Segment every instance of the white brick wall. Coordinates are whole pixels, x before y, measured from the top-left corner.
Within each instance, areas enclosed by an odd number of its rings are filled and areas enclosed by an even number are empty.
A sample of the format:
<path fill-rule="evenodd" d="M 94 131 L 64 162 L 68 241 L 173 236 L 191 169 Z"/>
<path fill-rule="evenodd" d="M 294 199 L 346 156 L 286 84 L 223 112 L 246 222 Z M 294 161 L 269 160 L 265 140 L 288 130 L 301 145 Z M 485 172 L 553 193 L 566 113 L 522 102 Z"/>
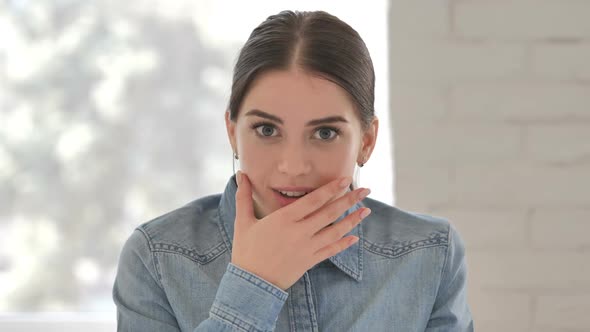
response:
<path fill-rule="evenodd" d="M 523 293 L 511 293 L 492 291 L 481 291 L 474 288 L 470 288 L 470 304 L 474 299 L 478 299 L 478 310 L 474 310 L 473 316 L 476 332 L 483 331 L 495 331 L 499 332 L 508 331 L 528 331 L 533 313 L 533 304 L 531 296 Z M 488 313 L 494 313 L 492 316 Z M 496 317 L 502 317 L 498 320 Z"/>
<path fill-rule="evenodd" d="M 540 331 L 585 332 L 590 324 L 590 214 L 590 0 L 392 0 L 390 12 L 390 48 L 391 110 L 395 159 L 396 205 L 404 209 L 429 213 L 446 217 L 456 226 L 465 241 L 467 251 L 469 299 L 477 331 Z"/>
<path fill-rule="evenodd" d="M 467 207 L 463 208 L 456 207 L 454 208 L 448 208 L 436 209 L 437 213 L 449 219 L 458 230 L 463 237 L 466 247 L 471 250 L 484 251 L 507 250 L 505 251 L 523 250 L 527 248 L 527 241 L 530 234 L 530 228 L 527 220 L 528 212 L 518 208 L 505 208 L 501 209 L 483 208 L 471 208 Z"/>
<path fill-rule="evenodd" d="M 489 80 L 508 80 L 519 76 L 526 70 L 525 61 L 527 57 L 526 48 L 521 45 L 513 45 L 509 44 L 499 45 L 477 42 L 464 42 L 446 39 L 424 40 L 415 39 L 407 40 L 401 38 L 392 41 L 390 58 L 392 62 L 390 69 L 392 75 L 405 82 L 432 83 L 442 84 L 451 83 L 485 82 Z"/>
<path fill-rule="evenodd" d="M 588 308 L 590 308 L 590 297 L 587 294 L 583 295 L 553 295 L 539 296 L 536 303 L 535 312 L 537 318 L 535 322 L 536 327 L 550 329 L 554 331 L 560 329 L 575 329 L 583 326 L 587 327 L 590 326 L 590 315 L 588 315 Z"/>
<path fill-rule="evenodd" d="M 583 0 L 534 0 L 522 1 L 518 0 L 510 1 L 506 0 L 498 1 L 479 1 L 455 1 L 453 6 L 454 18 L 453 24 L 457 35 L 461 36 L 514 41 L 562 39 L 584 38 L 590 36 L 590 21 L 587 16 L 590 11 L 590 2 Z"/>
<path fill-rule="evenodd" d="M 513 80 L 516 82 L 490 82 L 474 85 L 455 85 L 451 88 L 450 99 L 451 109 L 454 119 L 463 120 L 492 122 L 531 123 L 544 121 L 552 125 L 557 121 L 572 123 L 576 120 L 590 120 L 590 85 L 586 84 L 563 82 L 558 79 L 554 80 L 550 79 L 545 80 L 520 78 Z"/>
<path fill-rule="evenodd" d="M 530 66 L 535 77 L 566 81 L 584 81 L 587 83 L 590 79 L 590 61 L 587 60 L 590 58 L 590 42 L 584 41 L 565 43 L 541 43 L 532 46 L 532 54 Z"/>
<path fill-rule="evenodd" d="M 590 209 L 553 209 L 541 208 L 534 211 L 532 215 L 530 234 L 532 243 L 532 248 L 539 249 L 553 248 L 556 250 L 568 250 L 586 252 L 590 252 L 590 236 L 588 236 L 588 229 L 590 221 Z"/>

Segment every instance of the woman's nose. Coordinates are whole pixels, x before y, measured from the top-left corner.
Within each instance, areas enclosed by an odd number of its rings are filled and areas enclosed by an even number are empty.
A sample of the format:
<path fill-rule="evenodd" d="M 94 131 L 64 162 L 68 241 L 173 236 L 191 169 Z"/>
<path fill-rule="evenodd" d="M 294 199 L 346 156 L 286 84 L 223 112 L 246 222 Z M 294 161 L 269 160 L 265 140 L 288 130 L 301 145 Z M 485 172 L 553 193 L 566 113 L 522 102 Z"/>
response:
<path fill-rule="evenodd" d="M 279 171 L 285 174 L 293 177 L 310 173 L 311 169 L 311 164 L 308 159 L 307 154 L 304 146 L 296 147 L 290 146 L 284 150 L 279 161 L 278 168 Z"/>

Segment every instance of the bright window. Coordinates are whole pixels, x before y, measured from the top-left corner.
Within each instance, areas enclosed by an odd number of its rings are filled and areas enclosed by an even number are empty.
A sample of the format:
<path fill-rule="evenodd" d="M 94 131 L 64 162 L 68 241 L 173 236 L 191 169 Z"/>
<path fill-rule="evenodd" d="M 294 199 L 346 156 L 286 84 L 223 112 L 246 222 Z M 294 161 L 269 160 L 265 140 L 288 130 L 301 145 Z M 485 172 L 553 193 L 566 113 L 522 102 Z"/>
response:
<path fill-rule="evenodd" d="M 251 30 L 268 16 L 284 9 L 325 10 L 345 20 L 360 33 L 370 50 L 376 73 L 376 113 L 380 120 L 379 140 L 371 160 L 361 169 L 360 184 L 372 188 L 371 197 L 393 204 L 393 179 L 387 92 L 387 4 L 385 0 L 360 3 L 356 1 L 205 1 L 185 0 L 81 1 L 65 0 L 43 1 L 12 0 L 0 3 L 0 313 L 0 330 L 56 330 L 113 331 L 115 317 L 111 291 L 121 246 L 136 226 L 201 196 L 221 192 L 232 173 L 232 159 L 223 119 L 231 83 L 231 71 L 238 52 Z"/>

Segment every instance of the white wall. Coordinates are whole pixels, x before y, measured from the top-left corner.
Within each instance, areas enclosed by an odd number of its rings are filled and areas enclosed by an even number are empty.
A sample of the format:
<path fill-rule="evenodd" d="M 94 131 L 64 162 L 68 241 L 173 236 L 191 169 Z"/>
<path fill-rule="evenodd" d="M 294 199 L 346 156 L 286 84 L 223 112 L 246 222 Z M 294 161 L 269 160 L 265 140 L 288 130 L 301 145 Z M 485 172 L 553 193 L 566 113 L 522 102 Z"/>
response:
<path fill-rule="evenodd" d="M 469 297 L 477 331 L 587 331 L 590 324 L 590 216 L 590 1 L 573 1 L 393 0 L 390 12 L 390 48 L 391 110 L 396 170 L 396 206 L 410 210 L 423 211 L 449 218 L 466 242 L 468 267 Z"/>

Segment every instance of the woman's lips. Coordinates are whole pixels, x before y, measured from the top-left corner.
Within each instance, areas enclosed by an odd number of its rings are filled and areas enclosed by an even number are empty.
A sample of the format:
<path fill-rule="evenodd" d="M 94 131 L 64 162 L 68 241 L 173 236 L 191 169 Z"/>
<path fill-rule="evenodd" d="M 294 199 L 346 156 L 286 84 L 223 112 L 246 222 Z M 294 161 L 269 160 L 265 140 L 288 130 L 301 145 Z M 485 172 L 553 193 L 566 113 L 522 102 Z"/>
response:
<path fill-rule="evenodd" d="M 308 193 L 314 190 L 314 188 L 308 187 L 297 187 L 291 186 L 293 187 L 282 187 L 272 188 L 272 189 L 277 191 L 281 191 L 286 192 L 284 191 L 297 192 L 304 192 Z"/>
<path fill-rule="evenodd" d="M 277 201 L 281 207 L 288 205 L 294 202 L 298 199 L 302 197 L 292 197 L 294 198 L 287 197 L 283 195 L 278 191 L 273 189 L 274 196 L 275 196 Z M 287 190 L 290 191 L 306 191 L 304 190 Z"/>

